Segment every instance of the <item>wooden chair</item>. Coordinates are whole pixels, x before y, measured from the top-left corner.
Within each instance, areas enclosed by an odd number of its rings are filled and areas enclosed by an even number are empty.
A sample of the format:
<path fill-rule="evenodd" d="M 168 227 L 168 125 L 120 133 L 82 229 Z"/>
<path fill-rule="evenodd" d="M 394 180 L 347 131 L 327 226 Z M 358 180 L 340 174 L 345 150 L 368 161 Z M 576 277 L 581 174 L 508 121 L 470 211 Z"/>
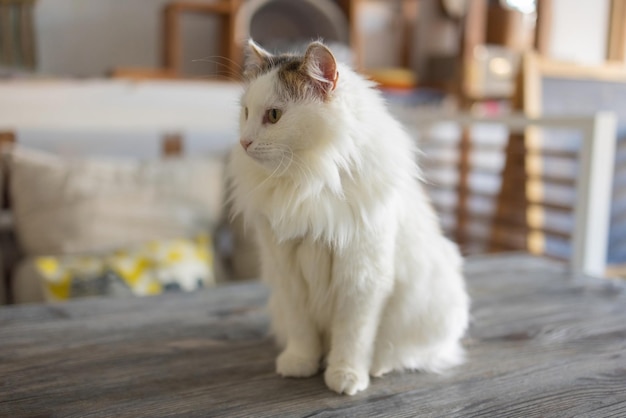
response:
<path fill-rule="evenodd" d="M 453 200 L 448 198 L 447 205 L 439 205 L 449 219 L 449 230 L 467 253 L 504 251 L 524 249 L 532 253 L 573 260 L 587 258 L 581 248 L 590 243 L 600 248 L 588 248 L 589 253 L 597 253 L 595 274 L 624 275 L 626 260 L 626 212 L 624 208 L 626 191 L 621 174 L 626 168 L 626 138 L 616 138 L 616 128 L 600 123 L 579 129 L 585 138 L 599 136 L 611 137 L 613 151 L 608 149 L 599 153 L 604 156 L 594 164 L 603 166 L 604 174 L 599 178 L 590 167 L 594 144 L 585 139 L 577 143 L 565 140 L 550 126 L 550 131 L 542 124 L 531 123 L 523 129 L 509 130 L 498 138 L 500 142 L 485 144 L 466 127 L 451 146 L 456 177 L 452 190 Z M 581 119 L 590 118 L 598 111 L 614 112 L 622 135 L 626 126 L 626 70 L 620 65 L 609 64 L 595 67 L 588 67 L 552 61 L 533 52 L 524 56 L 512 104 L 513 109 L 531 120 L 538 117 L 540 121 L 575 115 Z M 601 223 L 610 223 L 595 229 L 594 239 L 580 241 L 572 231 L 581 231 L 579 213 L 599 211 L 593 205 L 601 201 L 604 206 Z M 600 197 L 587 196 L 584 187 L 589 180 L 596 183 L 609 195 Z M 485 167 L 475 156 L 480 153 L 497 153 L 498 166 Z M 478 176 L 485 182 L 498 183 L 490 191 L 477 190 L 474 179 Z M 426 164 L 435 166 L 450 162 L 428 158 Z M 618 157 L 614 172 L 606 172 Z M 482 209 L 476 209 L 477 201 L 482 201 Z M 611 190 L 611 181 L 614 177 L 617 181 Z M 615 265 L 615 259 L 621 257 L 622 261 Z"/>
<path fill-rule="evenodd" d="M 401 118 L 415 129 L 424 155 L 422 167 L 434 203 L 442 217 L 444 229 L 460 243 L 464 254 L 519 250 L 568 260 L 572 270 L 598 276 L 604 275 L 606 267 L 615 138 L 616 120 L 614 114 L 604 113 L 587 117 L 528 118 L 522 115 L 493 118 L 476 117 L 467 114 L 447 115 L 421 115 L 407 110 Z M 575 152 L 566 153 L 542 143 L 525 143 L 523 134 L 515 136 L 508 133 L 531 131 L 567 132 L 570 140 L 577 133 L 579 145 Z M 525 170 L 511 170 L 513 157 L 524 164 Z M 556 160 L 562 167 L 569 166 L 569 172 L 550 169 Z M 562 192 L 564 188 L 566 197 L 551 195 L 556 188 Z M 469 140 L 462 145 L 463 131 L 470 132 Z M 460 164 L 460 154 L 467 154 L 465 163 Z"/>
<path fill-rule="evenodd" d="M 513 105 L 514 109 L 530 117 L 551 117 L 567 115 L 591 115 L 599 111 L 607 111 L 614 112 L 617 118 L 617 132 L 613 137 L 616 149 L 616 154 L 614 175 L 615 181 L 612 191 L 610 230 L 608 234 L 608 258 L 610 271 L 606 274 L 623 276 L 626 271 L 626 206 L 626 189 L 622 174 L 626 168 L 626 97 L 626 70 L 621 64 L 611 63 L 594 66 L 586 66 L 554 61 L 533 53 L 528 53 L 524 57 L 517 86 L 517 92 Z M 505 210 L 508 205 L 505 191 L 520 187 L 541 189 L 541 184 L 534 184 L 529 180 L 522 182 L 514 178 L 527 175 L 530 163 L 527 159 L 517 160 L 513 154 L 514 143 L 520 143 L 519 139 L 511 138 L 509 145 L 511 149 L 506 161 L 506 174 L 503 180 L 503 193 L 499 201 L 500 210 Z M 571 151 L 555 144 L 553 137 L 531 129 L 524 132 L 523 141 L 527 144 L 550 145 L 563 155 Z"/>

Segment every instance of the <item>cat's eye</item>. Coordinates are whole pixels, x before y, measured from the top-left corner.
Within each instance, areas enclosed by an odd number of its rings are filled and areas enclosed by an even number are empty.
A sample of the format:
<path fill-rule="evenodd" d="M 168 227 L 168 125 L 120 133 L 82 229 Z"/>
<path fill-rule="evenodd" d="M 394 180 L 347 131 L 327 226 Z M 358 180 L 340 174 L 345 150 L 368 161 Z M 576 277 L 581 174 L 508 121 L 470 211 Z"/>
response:
<path fill-rule="evenodd" d="M 248 118 L 248 109 L 246 106 L 244 109 L 244 114 L 246 121 Z"/>
<path fill-rule="evenodd" d="M 268 122 L 274 124 L 278 122 L 282 115 L 282 111 L 279 109 L 269 109 L 266 114 L 266 118 Z"/>

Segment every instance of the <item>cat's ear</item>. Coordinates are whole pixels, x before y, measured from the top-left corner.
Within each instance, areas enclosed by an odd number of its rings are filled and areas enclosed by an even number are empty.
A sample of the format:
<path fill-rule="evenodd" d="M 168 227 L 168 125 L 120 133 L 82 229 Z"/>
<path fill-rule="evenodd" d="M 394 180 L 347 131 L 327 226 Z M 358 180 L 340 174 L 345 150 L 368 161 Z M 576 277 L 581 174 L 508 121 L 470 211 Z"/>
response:
<path fill-rule="evenodd" d="M 334 55 L 325 45 L 320 42 L 313 42 L 307 48 L 302 66 L 305 71 L 319 86 L 326 95 L 336 89 L 339 75 L 337 69 L 337 64 Z"/>
<path fill-rule="evenodd" d="M 251 39 L 249 39 L 246 51 L 246 69 L 256 68 L 263 67 L 267 62 L 271 60 L 273 56 L 259 45 Z"/>

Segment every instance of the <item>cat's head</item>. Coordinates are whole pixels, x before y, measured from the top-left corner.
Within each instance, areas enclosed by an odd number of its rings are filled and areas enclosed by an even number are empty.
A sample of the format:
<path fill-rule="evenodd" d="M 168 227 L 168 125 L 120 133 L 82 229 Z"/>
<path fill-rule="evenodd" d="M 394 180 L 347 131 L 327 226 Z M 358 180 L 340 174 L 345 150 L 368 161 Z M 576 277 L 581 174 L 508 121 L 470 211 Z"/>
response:
<path fill-rule="evenodd" d="M 337 117 L 333 112 L 332 103 L 336 96 L 339 77 L 336 60 L 330 50 L 320 42 L 314 42 L 309 45 L 304 55 L 273 55 L 250 40 L 248 47 L 248 56 L 245 72 L 247 86 L 241 100 L 240 131 L 240 140 L 242 149 L 251 159 L 275 174 L 283 174 L 294 166 L 302 165 L 305 158 L 332 140 L 333 132 Z"/>

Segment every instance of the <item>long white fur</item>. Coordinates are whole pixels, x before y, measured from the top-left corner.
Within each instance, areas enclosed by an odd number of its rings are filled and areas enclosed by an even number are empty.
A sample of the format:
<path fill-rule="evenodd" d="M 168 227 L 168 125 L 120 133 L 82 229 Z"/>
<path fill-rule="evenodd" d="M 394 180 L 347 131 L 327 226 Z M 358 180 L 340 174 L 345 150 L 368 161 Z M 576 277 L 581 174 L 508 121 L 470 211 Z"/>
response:
<path fill-rule="evenodd" d="M 249 82 L 242 98 L 241 138 L 252 142 L 247 149 L 239 146 L 233 153 L 229 171 L 232 182 L 234 207 L 255 230 L 261 256 L 262 277 L 273 288 L 269 305 L 274 333 L 283 350 L 277 360 L 277 372 L 284 376 L 304 377 L 318 373 L 322 358 L 326 362 L 325 381 L 329 387 L 339 393 L 353 394 L 367 388 L 370 376 L 380 376 L 393 370 L 412 369 L 440 372 L 463 361 L 464 353 L 459 341 L 467 328 L 469 304 L 461 271 L 462 261 L 456 246 L 441 234 L 437 218 L 420 184 L 414 142 L 388 111 L 382 98 L 370 83 L 344 65 L 337 64 L 339 78 L 329 100 L 286 100 L 278 93 L 276 68 Z M 263 123 L 263 113 L 272 108 L 282 109 L 282 118 L 275 124 Z"/>

